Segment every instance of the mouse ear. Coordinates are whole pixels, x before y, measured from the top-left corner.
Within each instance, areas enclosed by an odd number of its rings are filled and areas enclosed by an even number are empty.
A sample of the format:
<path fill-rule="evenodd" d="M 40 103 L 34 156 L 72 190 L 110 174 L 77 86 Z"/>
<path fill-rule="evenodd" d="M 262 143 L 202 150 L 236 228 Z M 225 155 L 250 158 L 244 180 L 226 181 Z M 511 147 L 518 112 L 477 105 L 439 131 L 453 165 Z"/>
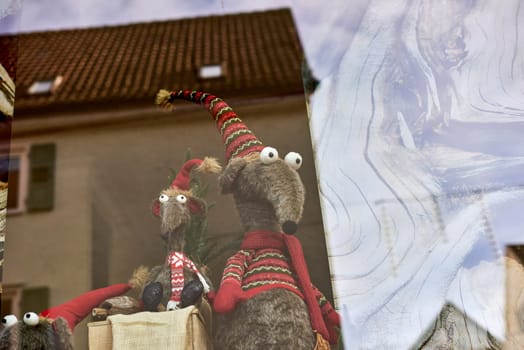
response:
<path fill-rule="evenodd" d="M 231 159 L 227 166 L 219 177 L 219 186 L 221 189 L 222 194 L 226 194 L 231 193 L 235 182 L 241 170 L 246 166 L 247 162 L 245 158 L 240 157 Z"/>
<path fill-rule="evenodd" d="M 152 206 L 152 211 L 153 215 L 157 216 L 158 218 L 160 215 L 160 203 L 158 199 L 157 199 L 153 201 Z"/>

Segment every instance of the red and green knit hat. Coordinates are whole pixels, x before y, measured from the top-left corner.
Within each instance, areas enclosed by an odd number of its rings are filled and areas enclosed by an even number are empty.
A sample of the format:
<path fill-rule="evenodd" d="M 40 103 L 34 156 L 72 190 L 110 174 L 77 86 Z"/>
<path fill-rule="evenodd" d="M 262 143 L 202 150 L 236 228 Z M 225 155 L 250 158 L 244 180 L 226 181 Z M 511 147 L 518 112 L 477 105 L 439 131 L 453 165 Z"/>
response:
<path fill-rule="evenodd" d="M 191 172 L 195 170 L 200 173 L 219 173 L 221 169 L 220 165 L 218 163 L 215 158 L 204 157 L 204 159 L 200 159 L 196 158 L 186 161 L 172 182 L 169 188 L 190 191 Z"/>
<path fill-rule="evenodd" d="M 166 90 L 162 90 L 158 93 L 156 103 L 164 107 L 173 107 L 174 99 L 182 99 L 201 104 L 204 108 L 208 109 L 215 121 L 225 146 L 225 156 L 226 162 L 235 157 L 242 157 L 254 152 L 260 152 L 264 147 L 262 143 L 242 121 L 227 103 L 220 98 L 214 95 L 198 91 L 180 90 L 170 92 Z"/>
<path fill-rule="evenodd" d="M 196 158 L 186 161 L 168 188 L 186 191 L 190 191 L 191 177 L 191 172 L 195 170 L 200 173 L 220 173 L 221 167 L 214 158 L 204 157 L 204 159 L 200 159 Z M 200 205 L 190 198 L 189 199 L 189 204 L 190 208 L 193 213 L 198 213 L 203 211 L 203 209 Z M 160 215 L 160 205 L 157 199 L 153 203 L 153 213 L 156 217 Z"/>

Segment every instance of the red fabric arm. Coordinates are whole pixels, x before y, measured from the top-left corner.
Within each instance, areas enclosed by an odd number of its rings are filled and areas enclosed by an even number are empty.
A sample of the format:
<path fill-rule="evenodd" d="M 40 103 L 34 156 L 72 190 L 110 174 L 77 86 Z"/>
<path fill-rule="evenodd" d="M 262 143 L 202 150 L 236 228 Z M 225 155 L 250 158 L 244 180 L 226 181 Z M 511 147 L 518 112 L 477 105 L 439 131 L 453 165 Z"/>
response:
<path fill-rule="evenodd" d="M 241 250 L 228 259 L 222 277 L 221 284 L 214 298 L 213 303 L 214 310 L 219 313 L 224 313 L 232 311 L 238 302 L 245 299 L 244 293 L 242 290 L 242 282 L 247 259 L 250 254 L 248 250 Z"/>

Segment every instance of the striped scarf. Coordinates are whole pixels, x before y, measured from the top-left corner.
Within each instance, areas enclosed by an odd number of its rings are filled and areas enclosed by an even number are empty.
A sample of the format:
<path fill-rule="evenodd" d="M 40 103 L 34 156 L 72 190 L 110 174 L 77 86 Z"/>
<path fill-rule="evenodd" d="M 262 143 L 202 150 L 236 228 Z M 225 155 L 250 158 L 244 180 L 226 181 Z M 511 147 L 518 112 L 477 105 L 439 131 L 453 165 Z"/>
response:
<path fill-rule="evenodd" d="M 183 288 L 185 284 L 184 277 L 184 268 L 185 268 L 195 273 L 204 286 L 204 292 L 207 293 L 209 292 L 210 288 L 208 284 L 196 266 L 183 252 L 173 251 L 168 255 L 166 260 L 166 264 L 170 266 L 171 270 L 171 292 L 170 301 L 175 302 L 177 306 L 181 300 L 181 295 Z"/>

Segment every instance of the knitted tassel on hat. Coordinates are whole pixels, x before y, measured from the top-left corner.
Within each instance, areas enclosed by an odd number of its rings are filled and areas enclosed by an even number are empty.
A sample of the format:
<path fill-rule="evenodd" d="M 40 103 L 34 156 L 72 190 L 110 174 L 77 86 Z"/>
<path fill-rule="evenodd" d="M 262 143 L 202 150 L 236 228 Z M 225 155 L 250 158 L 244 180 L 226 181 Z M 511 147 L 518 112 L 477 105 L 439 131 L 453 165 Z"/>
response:
<path fill-rule="evenodd" d="M 166 90 L 161 90 L 157 96 L 156 103 L 161 106 L 168 108 L 173 107 L 174 100 L 178 99 L 182 99 L 203 105 L 211 114 L 222 137 L 222 140 L 225 146 L 225 158 L 228 163 L 230 159 L 237 157 L 242 157 L 254 152 L 260 152 L 264 147 L 262 143 L 242 121 L 227 103 L 220 98 L 214 95 L 197 91 L 181 90 L 170 92 Z"/>
<path fill-rule="evenodd" d="M 192 170 L 195 170 L 201 173 L 216 173 L 220 172 L 221 168 L 217 161 L 213 158 L 206 157 L 202 160 L 197 158 L 186 161 L 177 175 L 170 186 L 170 188 L 176 188 L 181 190 L 190 191 L 190 175 Z"/>

